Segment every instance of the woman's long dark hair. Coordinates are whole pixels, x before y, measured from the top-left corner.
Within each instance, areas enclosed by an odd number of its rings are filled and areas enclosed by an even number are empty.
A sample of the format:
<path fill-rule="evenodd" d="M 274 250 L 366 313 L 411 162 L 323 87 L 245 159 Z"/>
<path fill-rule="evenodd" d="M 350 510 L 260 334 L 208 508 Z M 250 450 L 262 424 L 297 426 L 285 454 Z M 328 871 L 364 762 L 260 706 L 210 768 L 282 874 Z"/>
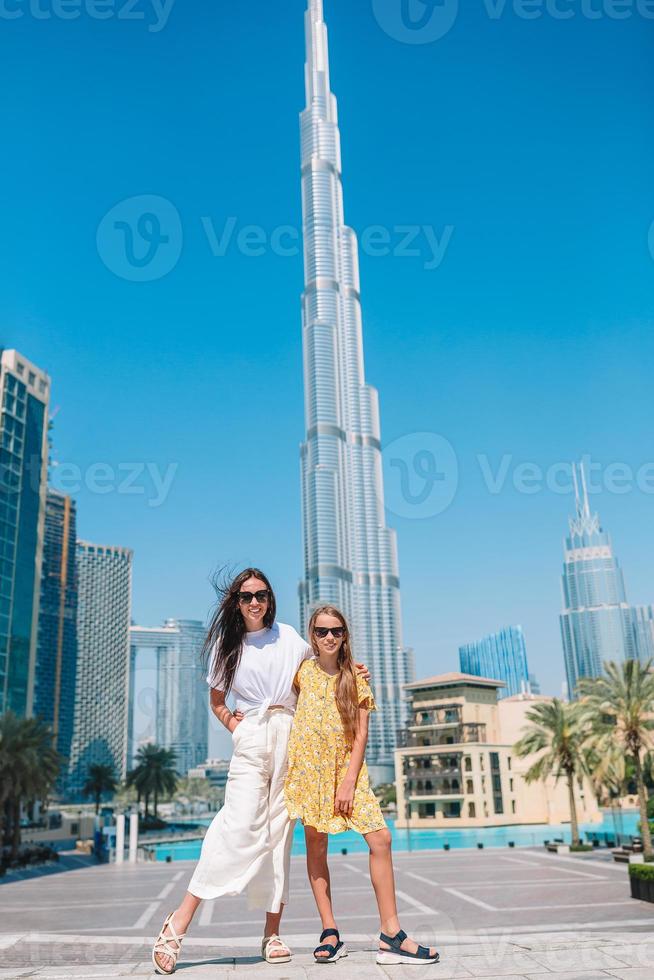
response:
<path fill-rule="evenodd" d="M 240 609 L 238 597 L 244 582 L 251 578 L 256 578 L 264 582 L 269 593 L 268 607 L 263 620 L 264 627 L 269 628 L 273 625 L 276 615 L 276 601 L 272 587 L 266 575 L 258 568 L 247 568 L 231 580 L 223 572 L 219 572 L 213 582 L 218 597 L 216 607 L 202 649 L 202 658 L 206 668 L 211 671 L 211 677 L 226 695 L 230 692 L 241 658 L 243 641 L 247 632 L 246 625 Z"/>

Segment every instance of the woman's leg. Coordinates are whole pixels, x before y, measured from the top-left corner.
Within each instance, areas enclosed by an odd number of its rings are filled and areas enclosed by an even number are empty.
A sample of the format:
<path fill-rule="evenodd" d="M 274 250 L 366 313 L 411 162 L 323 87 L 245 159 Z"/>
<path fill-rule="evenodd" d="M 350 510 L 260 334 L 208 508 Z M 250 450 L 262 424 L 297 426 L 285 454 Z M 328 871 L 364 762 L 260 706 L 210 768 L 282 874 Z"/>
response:
<path fill-rule="evenodd" d="M 202 900 L 193 895 L 187 891 L 180 906 L 175 911 L 172 916 L 171 923 L 177 935 L 183 935 L 189 927 L 194 915 Z M 162 969 L 167 970 L 173 965 L 173 961 L 172 957 L 164 953 L 156 953 L 156 959 Z M 170 937 L 169 944 L 174 950 L 178 945 L 172 938 L 172 934 L 168 927 L 164 933 L 164 937 Z"/>
<path fill-rule="evenodd" d="M 311 886 L 321 920 L 323 930 L 337 927 L 333 914 L 329 871 L 327 859 L 328 835 L 319 832 L 313 827 L 305 826 L 305 835 L 307 850 L 307 868 Z M 326 958 L 329 954 L 325 951 L 316 955 Z"/>
<path fill-rule="evenodd" d="M 391 937 L 395 937 L 401 928 L 397 913 L 397 909 L 391 847 L 392 838 L 389 830 L 386 828 L 364 835 L 370 850 L 369 862 L 371 879 L 377 900 L 380 918 L 381 932 Z M 402 942 L 402 949 L 409 952 L 416 952 L 419 944 L 408 938 Z M 380 948 L 385 949 L 389 948 L 387 944 L 380 942 Z M 437 950 L 429 950 L 435 954 Z"/>

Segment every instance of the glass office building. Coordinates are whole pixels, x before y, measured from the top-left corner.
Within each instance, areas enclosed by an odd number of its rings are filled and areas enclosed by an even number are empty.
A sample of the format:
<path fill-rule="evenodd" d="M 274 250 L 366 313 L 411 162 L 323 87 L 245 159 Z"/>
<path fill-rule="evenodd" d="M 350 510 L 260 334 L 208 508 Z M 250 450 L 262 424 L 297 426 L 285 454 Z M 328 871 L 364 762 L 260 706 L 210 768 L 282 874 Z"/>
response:
<path fill-rule="evenodd" d="M 301 454 L 304 558 L 304 577 L 299 589 L 301 628 L 305 632 L 311 610 L 322 603 L 335 603 L 347 615 L 352 628 L 357 658 L 370 665 L 379 709 L 371 718 L 368 759 L 372 782 L 391 781 L 394 775 L 393 753 L 407 714 L 403 685 L 413 678 L 411 653 L 403 647 L 396 535 L 385 524 L 378 397 L 376 390 L 365 382 L 357 240 L 354 231 L 345 225 L 337 103 L 330 86 L 328 41 L 321 0 L 310 0 L 305 16 L 306 44 L 306 107 L 301 116 L 301 152 L 305 286 L 303 296 L 303 338 L 306 435 Z"/>
<path fill-rule="evenodd" d="M 162 627 L 149 628 L 134 625 L 130 629 L 130 705 L 128 765 L 132 766 L 138 747 L 152 742 L 176 752 L 176 769 L 183 775 L 208 758 L 209 692 L 201 662 L 201 652 L 206 632 L 205 626 L 200 621 L 168 619 Z"/>
<path fill-rule="evenodd" d="M 129 638 L 131 598 L 132 550 L 121 547 L 100 545 L 78 541 L 76 551 L 78 590 L 77 636 L 77 671 L 73 733 L 69 772 L 69 792 L 72 797 L 79 798 L 91 764 L 104 764 L 112 767 L 118 780 L 126 775 L 129 695 Z"/>
<path fill-rule="evenodd" d="M 47 375 L 15 350 L 2 350 L 0 357 L 0 712 L 11 709 L 21 716 L 31 716 L 33 709 L 40 589 L 48 461 L 48 415 L 50 381 Z"/>
<path fill-rule="evenodd" d="M 632 619 L 636 646 L 641 663 L 645 664 L 654 659 L 654 606 L 637 606 L 632 608 Z"/>
<path fill-rule="evenodd" d="M 497 697 L 504 697 L 524 693 L 530 690 L 530 679 L 524 635 L 521 625 L 503 629 L 476 642 L 464 645 L 458 649 L 461 673 L 503 681 L 506 686 Z"/>
<path fill-rule="evenodd" d="M 77 578 L 76 555 L 76 506 L 71 497 L 50 489 L 47 494 L 46 504 L 45 527 L 35 684 L 34 713 L 52 725 L 57 750 L 68 760 L 70 756 L 73 727 L 77 657 Z"/>
<path fill-rule="evenodd" d="M 584 471 L 581 467 L 579 477 L 575 466 L 573 470 L 576 494 L 576 514 L 569 522 L 570 533 L 565 542 L 562 583 L 563 607 L 560 621 L 569 696 L 574 697 L 579 678 L 598 676 L 602 673 L 604 662 L 632 659 L 637 656 L 632 610 L 627 601 L 623 573 L 614 554 L 610 536 L 602 529 L 598 514 L 591 513 Z"/>

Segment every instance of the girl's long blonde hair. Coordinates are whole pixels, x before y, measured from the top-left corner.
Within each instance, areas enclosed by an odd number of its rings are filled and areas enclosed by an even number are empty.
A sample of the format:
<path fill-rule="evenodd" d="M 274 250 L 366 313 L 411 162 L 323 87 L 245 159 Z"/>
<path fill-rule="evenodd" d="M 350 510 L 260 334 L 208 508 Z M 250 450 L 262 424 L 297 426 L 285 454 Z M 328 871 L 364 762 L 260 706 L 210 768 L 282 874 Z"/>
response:
<path fill-rule="evenodd" d="M 334 606 L 327 605 L 317 608 L 312 614 L 309 625 L 309 639 L 315 655 L 319 654 L 315 640 L 314 630 L 317 619 L 320 615 L 328 615 L 339 619 L 345 630 L 337 661 L 339 672 L 335 686 L 335 698 L 343 726 L 346 739 L 350 744 L 354 741 L 358 727 L 358 696 L 355 669 L 351 650 L 349 629 L 347 621 L 342 613 Z"/>

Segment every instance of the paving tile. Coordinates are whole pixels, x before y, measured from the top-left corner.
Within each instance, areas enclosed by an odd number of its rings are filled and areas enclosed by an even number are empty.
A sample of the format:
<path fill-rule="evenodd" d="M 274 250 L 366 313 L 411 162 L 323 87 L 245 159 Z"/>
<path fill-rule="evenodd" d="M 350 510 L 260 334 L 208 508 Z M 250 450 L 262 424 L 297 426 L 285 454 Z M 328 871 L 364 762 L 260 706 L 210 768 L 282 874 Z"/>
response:
<path fill-rule="evenodd" d="M 103 978 L 123 975 L 127 976 L 131 974 L 136 964 L 132 963 L 114 964 L 77 966 L 46 967 L 35 971 L 35 975 L 39 977 L 46 975 L 50 978 L 80 978 L 80 980 L 91 980 L 91 978 Z"/>
<path fill-rule="evenodd" d="M 549 973 L 529 974 L 526 975 L 526 980 L 544 980 L 547 978 L 556 977 L 556 980 L 606 980 L 614 975 L 603 971 L 576 971 L 569 973 L 559 973 L 553 974 Z"/>
<path fill-rule="evenodd" d="M 518 975 L 522 976 L 528 972 L 536 972 L 541 966 L 539 962 L 528 953 L 518 952 L 508 952 L 504 954 L 495 952 L 485 955 L 467 956 L 460 959 L 458 965 L 475 977 L 508 976 Z"/>
<path fill-rule="evenodd" d="M 526 974 L 512 974 L 496 973 L 498 974 L 484 975 L 484 980 L 525 980 Z M 389 978 L 393 978 L 393 974 L 388 973 Z M 435 974 L 434 977 L 437 978 L 440 974 Z M 389 968 L 390 971 L 393 968 Z M 606 978 L 602 979 L 606 980 Z"/>
<path fill-rule="evenodd" d="M 607 952 L 614 958 L 628 967 L 637 968 L 648 968 L 651 974 L 654 974 L 654 944 L 650 941 L 645 943 L 630 943 L 617 944 L 608 948 L 602 947 L 603 950 Z"/>
<path fill-rule="evenodd" d="M 651 966 L 649 967 L 640 967 L 613 969 L 610 973 L 611 977 L 619 978 L 619 980 L 651 980 L 653 972 Z"/>
<path fill-rule="evenodd" d="M 541 964 L 545 972 L 560 974 L 574 971 L 599 973 L 623 966 L 622 962 L 614 956 L 590 946 L 585 946 L 581 948 L 575 947 L 530 953 L 534 959 Z"/>

